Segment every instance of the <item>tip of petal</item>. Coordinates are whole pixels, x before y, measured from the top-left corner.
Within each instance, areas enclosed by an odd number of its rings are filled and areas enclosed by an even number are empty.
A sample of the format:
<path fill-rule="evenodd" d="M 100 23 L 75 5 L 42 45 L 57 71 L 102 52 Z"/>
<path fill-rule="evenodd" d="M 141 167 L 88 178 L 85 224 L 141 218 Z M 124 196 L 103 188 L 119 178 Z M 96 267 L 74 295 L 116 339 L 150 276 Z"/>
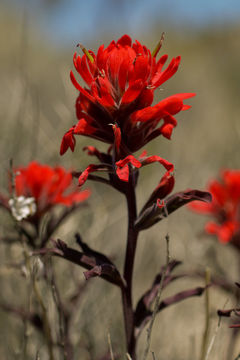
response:
<path fill-rule="evenodd" d="M 81 91 L 81 88 L 76 79 L 74 75 L 72 69 L 70 72 L 70 78 L 72 82 L 72 83 L 78 91 Z"/>
<path fill-rule="evenodd" d="M 69 145 L 65 138 L 63 137 L 60 148 L 60 154 L 61 156 L 65 154 L 69 147 Z"/>
<path fill-rule="evenodd" d="M 172 124 L 165 124 L 167 125 L 163 125 L 161 129 L 161 132 L 164 137 L 170 140 L 171 138 L 172 133 L 173 129 L 174 128 Z"/>
<path fill-rule="evenodd" d="M 75 146 L 75 142 L 76 144 L 75 138 L 73 134 L 74 126 L 73 127 L 69 129 L 69 131 L 65 133 L 62 139 L 61 145 L 60 148 L 60 155 L 62 155 L 68 150 L 69 146 L 70 148 L 73 153 Z"/>
<path fill-rule="evenodd" d="M 81 187 L 86 181 L 88 177 L 88 173 L 89 172 L 85 171 L 79 176 L 78 183 L 78 185 Z"/>
<path fill-rule="evenodd" d="M 126 34 L 122 36 L 117 42 L 117 44 L 124 46 L 131 46 L 132 42 L 132 40 L 130 36 Z"/>
<path fill-rule="evenodd" d="M 182 99 L 185 99 L 190 98 L 196 96 L 196 93 L 184 93 L 181 95 L 183 95 Z"/>
<path fill-rule="evenodd" d="M 186 105 L 184 104 L 182 108 L 182 111 L 184 111 L 189 109 L 193 106 L 189 105 Z"/>
<path fill-rule="evenodd" d="M 60 149 L 60 152 L 59 152 L 61 156 L 64 155 L 64 154 L 67 150 L 68 149 L 64 146 L 63 141 L 62 141 Z"/>

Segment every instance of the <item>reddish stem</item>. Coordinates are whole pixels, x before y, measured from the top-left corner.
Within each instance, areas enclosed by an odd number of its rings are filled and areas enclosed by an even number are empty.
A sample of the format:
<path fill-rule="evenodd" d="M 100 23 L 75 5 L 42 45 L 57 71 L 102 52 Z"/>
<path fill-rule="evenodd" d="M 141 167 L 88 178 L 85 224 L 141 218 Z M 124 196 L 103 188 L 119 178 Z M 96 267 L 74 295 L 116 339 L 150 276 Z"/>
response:
<path fill-rule="evenodd" d="M 134 228 L 134 224 L 137 216 L 136 200 L 135 191 L 135 179 L 134 174 L 131 174 L 129 180 L 128 186 L 128 190 L 126 193 L 126 197 L 128 209 L 128 231 L 126 252 L 125 256 L 124 273 L 124 278 L 126 282 L 126 286 L 122 288 L 122 301 L 124 317 L 125 329 L 127 345 L 127 350 L 132 360 L 136 360 L 136 355 L 135 351 L 136 343 L 136 338 L 134 332 L 134 313 L 132 301 L 132 280 L 136 247 L 137 243 L 138 231 Z"/>

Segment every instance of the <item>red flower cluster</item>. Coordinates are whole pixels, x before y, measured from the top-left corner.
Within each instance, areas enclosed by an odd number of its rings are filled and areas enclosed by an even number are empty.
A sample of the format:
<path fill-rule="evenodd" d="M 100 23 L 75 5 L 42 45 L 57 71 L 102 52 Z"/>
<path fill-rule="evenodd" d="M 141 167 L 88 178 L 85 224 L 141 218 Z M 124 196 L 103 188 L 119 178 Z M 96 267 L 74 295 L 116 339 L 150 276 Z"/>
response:
<path fill-rule="evenodd" d="M 37 212 L 43 213 L 56 204 L 61 204 L 67 206 L 71 206 L 83 201 L 88 198 L 90 194 L 89 190 L 81 191 L 77 190 L 65 194 L 65 192 L 71 190 L 72 180 L 72 175 L 70 171 L 66 171 L 63 167 L 57 167 L 53 168 L 47 165 L 42 165 L 36 162 L 32 162 L 26 167 L 20 167 L 16 169 L 15 188 L 17 196 L 32 197 L 34 198 L 37 206 Z"/>
<path fill-rule="evenodd" d="M 190 208 L 200 213 L 211 215 L 215 218 L 214 222 L 211 221 L 207 223 L 205 229 L 207 233 L 216 235 L 221 243 L 231 242 L 240 249 L 240 170 L 224 170 L 221 175 L 221 181 L 215 180 L 210 183 L 207 190 L 212 194 L 212 203 L 194 202 L 190 205 Z"/>
<path fill-rule="evenodd" d="M 88 86 L 82 88 L 71 71 L 71 79 L 79 94 L 76 103 L 76 113 L 79 121 L 64 135 L 61 146 L 60 154 L 64 154 L 69 147 L 74 151 L 75 143 L 74 135 L 85 135 L 115 146 L 118 160 L 135 152 L 152 140 L 160 135 L 170 139 L 173 129 L 177 124 L 174 115 L 183 110 L 187 110 L 191 106 L 183 104 L 183 100 L 196 95 L 192 93 L 176 94 L 160 101 L 157 105 L 152 106 L 154 91 L 176 73 L 180 62 L 180 56 L 173 58 L 169 65 L 163 69 L 168 57 L 164 54 L 158 61 L 156 58 L 161 46 L 152 55 L 149 49 L 138 42 L 133 43 L 129 35 L 124 35 L 117 42 L 112 41 L 106 49 L 101 45 L 96 55 L 82 47 L 84 53 L 82 57 L 75 53 L 73 60 L 76 71 Z"/>

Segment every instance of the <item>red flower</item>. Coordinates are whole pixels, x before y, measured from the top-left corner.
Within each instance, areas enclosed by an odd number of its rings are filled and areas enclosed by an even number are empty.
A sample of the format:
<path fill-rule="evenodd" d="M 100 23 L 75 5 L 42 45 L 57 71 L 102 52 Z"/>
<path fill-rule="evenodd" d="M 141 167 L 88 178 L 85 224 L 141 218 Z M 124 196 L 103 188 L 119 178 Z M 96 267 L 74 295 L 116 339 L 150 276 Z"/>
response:
<path fill-rule="evenodd" d="M 190 205 L 190 208 L 200 213 L 211 215 L 215 218 L 215 221 L 211 221 L 207 223 L 205 229 L 207 233 L 216 235 L 221 243 L 231 242 L 240 249 L 240 170 L 226 170 L 222 172 L 220 181 L 214 180 L 208 185 L 208 190 L 212 195 L 212 203 L 194 202 Z"/>
<path fill-rule="evenodd" d="M 20 167 L 15 169 L 16 173 L 15 183 L 16 183 L 16 196 L 33 197 L 37 205 L 37 212 L 44 212 L 56 204 L 61 204 L 67 206 L 71 206 L 83 201 L 88 198 L 90 194 L 89 190 L 82 191 L 76 190 L 71 191 L 72 179 L 72 175 L 70 171 L 66 171 L 63 167 L 55 167 L 53 168 L 47 165 L 42 165 L 36 162 L 32 162 L 26 167 Z"/>
<path fill-rule="evenodd" d="M 170 139 L 173 129 L 177 124 L 174 115 L 183 110 L 187 110 L 190 106 L 183 104 L 183 100 L 196 95 L 192 93 L 177 94 L 162 100 L 157 104 L 152 106 L 154 91 L 176 73 L 180 63 L 180 56 L 173 58 L 168 66 L 163 70 L 168 57 L 164 55 L 156 59 L 160 46 L 153 56 L 148 48 L 137 41 L 134 44 L 128 35 L 124 35 L 117 42 L 113 41 L 104 50 L 104 45 L 100 46 L 96 55 L 82 47 L 84 53 L 82 57 L 75 53 L 73 59 L 74 65 L 76 70 L 87 86 L 82 88 L 71 71 L 71 79 L 79 94 L 76 103 L 76 113 L 79 121 L 64 135 L 61 146 L 60 155 L 64 154 L 70 146 L 73 152 L 75 145 L 74 135 L 85 135 L 115 146 L 118 155 L 117 160 L 122 158 L 138 150 L 150 141 L 160 135 Z"/>

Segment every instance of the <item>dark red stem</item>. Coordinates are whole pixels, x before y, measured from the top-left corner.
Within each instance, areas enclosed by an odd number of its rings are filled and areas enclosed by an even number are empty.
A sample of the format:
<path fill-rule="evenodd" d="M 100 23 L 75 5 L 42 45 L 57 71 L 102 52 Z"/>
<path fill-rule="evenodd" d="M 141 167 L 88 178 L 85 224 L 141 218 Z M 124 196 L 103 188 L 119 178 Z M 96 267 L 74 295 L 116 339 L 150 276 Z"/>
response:
<path fill-rule="evenodd" d="M 134 313 L 132 299 L 132 281 L 135 255 L 137 242 L 138 232 L 135 228 L 134 225 L 137 215 L 136 201 L 135 190 L 135 178 L 133 173 L 129 179 L 128 187 L 128 191 L 126 193 L 126 197 L 128 209 L 128 231 L 126 252 L 125 256 L 124 273 L 124 278 L 126 282 L 126 286 L 122 288 L 122 300 L 124 317 L 125 329 L 127 345 L 127 350 L 132 360 L 136 360 L 136 355 L 135 351 L 136 343 L 136 338 L 134 332 Z"/>

